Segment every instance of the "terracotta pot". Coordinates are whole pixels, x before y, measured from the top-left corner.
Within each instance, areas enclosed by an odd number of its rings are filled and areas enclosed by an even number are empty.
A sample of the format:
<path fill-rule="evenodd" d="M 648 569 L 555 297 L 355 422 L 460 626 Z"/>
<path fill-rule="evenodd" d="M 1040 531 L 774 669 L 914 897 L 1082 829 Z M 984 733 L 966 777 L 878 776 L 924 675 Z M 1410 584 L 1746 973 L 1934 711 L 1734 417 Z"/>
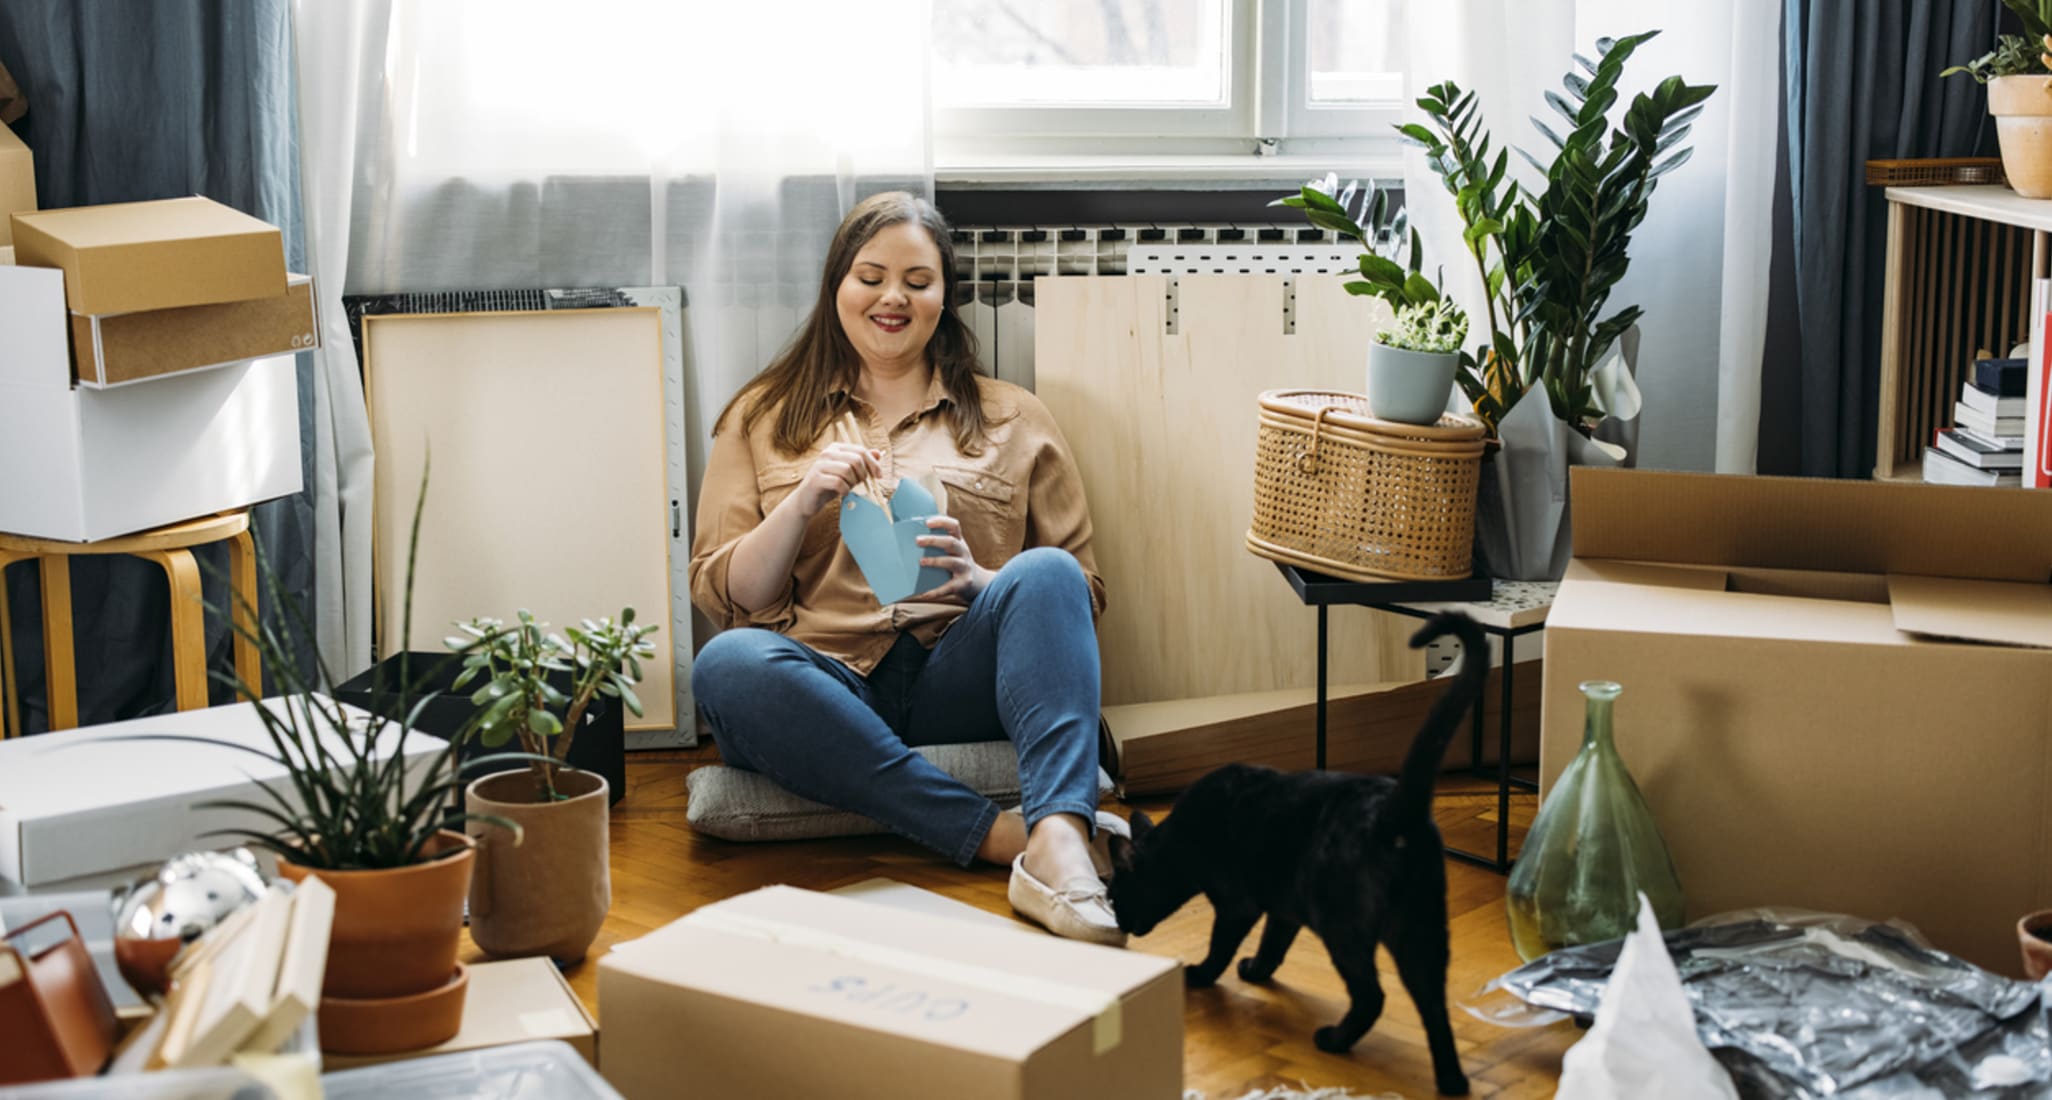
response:
<path fill-rule="evenodd" d="M 2052 910 L 2043 910 L 2025 916 L 2018 922 L 2018 934 L 2025 973 L 2033 981 L 2041 980 L 2052 971 L 2052 940 L 2044 937 L 2052 937 Z"/>
<path fill-rule="evenodd" d="M 558 770 L 555 786 L 563 801 L 540 802 L 531 770 L 488 775 L 472 782 L 466 790 L 466 812 L 508 818 L 523 827 L 519 844 L 508 829 L 473 820 L 466 825 L 477 844 L 477 868 L 469 893 L 472 940 L 484 951 L 495 956 L 548 956 L 565 965 L 582 959 L 603 923 L 610 905 L 607 783 L 600 775 L 566 768 Z"/>
<path fill-rule="evenodd" d="M 440 985 L 428 991 L 395 998 L 361 999 L 323 997 L 317 1014 L 321 1048 L 327 1053 L 347 1055 L 374 1055 L 418 1050 L 445 1042 L 461 1029 L 468 982 L 468 970 L 459 963 Z"/>
<path fill-rule="evenodd" d="M 323 990 L 324 997 L 363 999 L 404 997 L 433 991 L 448 985 L 454 972 L 463 922 L 463 907 L 474 863 L 474 843 L 463 834 L 443 829 L 426 845 L 424 862 L 401 868 L 339 871 L 309 869 L 280 859 L 279 874 L 296 882 L 312 874 L 336 890 L 336 908 Z"/>
<path fill-rule="evenodd" d="M 2019 75 L 1994 78 L 1987 85 L 1989 110 L 1996 120 L 2002 161 L 2009 186 L 2020 195 L 2030 198 L 2052 198 L 2052 77 Z"/>

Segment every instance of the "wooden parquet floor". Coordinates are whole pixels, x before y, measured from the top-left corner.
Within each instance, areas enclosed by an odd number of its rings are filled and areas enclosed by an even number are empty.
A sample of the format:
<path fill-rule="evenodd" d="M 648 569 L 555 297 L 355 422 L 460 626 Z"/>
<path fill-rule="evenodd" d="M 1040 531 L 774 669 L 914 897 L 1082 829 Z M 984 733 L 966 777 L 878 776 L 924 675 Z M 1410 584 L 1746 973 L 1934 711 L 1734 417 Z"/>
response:
<path fill-rule="evenodd" d="M 770 844 L 733 844 L 699 836 L 685 823 L 687 773 L 718 758 L 712 749 L 630 756 L 627 797 L 613 810 L 611 831 L 613 908 L 589 958 L 566 975 L 580 998 L 597 1016 L 597 960 L 611 945 L 638 937 L 703 904 L 779 882 L 823 891 L 882 875 L 1009 917 L 1005 874 L 998 868 L 961 869 L 897 838 L 862 838 Z M 1387 1005 L 1378 1025 L 1347 1057 L 1320 1053 L 1310 1041 L 1314 1029 L 1336 1020 L 1346 1005 L 1344 990 L 1321 946 L 1307 931 L 1268 988 L 1249 986 L 1230 973 L 1215 988 L 1186 994 L 1185 1086 L 1218 1100 L 1277 1085 L 1343 1086 L 1366 1097 L 1386 1092 L 1419 1099 L 1435 1095 L 1423 1031 L 1385 953 L 1382 966 Z M 1570 1024 L 1511 1031 L 1472 1018 L 1455 1007 L 1452 1023 L 1474 1094 L 1481 1097 L 1547 1097 L 1555 1091 L 1562 1053 L 1581 1035 Z M 1448 995 L 1457 1002 L 1518 963 L 1505 931 L 1502 876 L 1450 861 L 1449 884 L 1453 960 Z M 1450 842 L 1477 852 L 1494 845 L 1495 789 L 1479 781 L 1449 777 L 1443 783 L 1434 809 Z M 1132 948 L 1193 962 L 1203 958 L 1211 923 L 1210 907 L 1200 897 Z M 1533 811 L 1532 795 L 1512 799 L 1513 852 Z M 1150 798 L 1137 805 L 1159 817 L 1171 800 Z M 1124 815 L 1132 808 L 1114 801 L 1107 807 Z M 1241 952 L 1251 954 L 1258 929 Z"/>

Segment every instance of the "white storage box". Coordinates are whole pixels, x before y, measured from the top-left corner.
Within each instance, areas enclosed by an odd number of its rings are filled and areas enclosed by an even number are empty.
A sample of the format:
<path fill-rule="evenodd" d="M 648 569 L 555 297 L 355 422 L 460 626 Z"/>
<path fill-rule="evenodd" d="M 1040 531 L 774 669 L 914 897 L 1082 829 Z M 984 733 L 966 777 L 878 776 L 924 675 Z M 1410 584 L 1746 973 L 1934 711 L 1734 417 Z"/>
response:
<path fill-rule="evenodd" d="M 239 748 L 185 742 L 114 740 L 135 735 L 164 734 L 212 739 L 270 751 L 270 739 L 251 702 L 0 741 L 0 877 L 31 886 L 162 861 L 180 852 L 233 845 L 233 839 L 204 835 L 223 828 L 265 828 L 266 821 L 246 811 L 195 808 L 195 803 L 219 799 L 264 800 L 254 783 L 262 780 L 296 803 L 296 796 L 280 764 Z M 376 746 L 381 756 L 403 750 L 410 777 L 417 781 L 435 756 L 449 750 L 447 741 L 412 731 L 401 741 L 396 725 L 386 726 Z M 331 752 L 343 753 L 348 747 L 331 735 L 326 739 Z M 273 699 L 262 704 L 282 713 L 283 699 Z"/>
<path fill-rule="evenodd" d="M 295 359 L 290 354 L 108 390 L 74 389 L 69 384 L 61 310 L 50 317 L 56 333 L 53 362 L 39 367 L 30 359 L 50 355 L 39 319 L 26 336 L 4 328 L 14 310 L 0 304 L 0 467 L 11 474 L 0 481 L 0 532 L 71 541 L 101 540 L 296 493 L 302 488 Z M 35 269 L 0 267 L 0 302 L 8 302 L 7 274 Z"/>

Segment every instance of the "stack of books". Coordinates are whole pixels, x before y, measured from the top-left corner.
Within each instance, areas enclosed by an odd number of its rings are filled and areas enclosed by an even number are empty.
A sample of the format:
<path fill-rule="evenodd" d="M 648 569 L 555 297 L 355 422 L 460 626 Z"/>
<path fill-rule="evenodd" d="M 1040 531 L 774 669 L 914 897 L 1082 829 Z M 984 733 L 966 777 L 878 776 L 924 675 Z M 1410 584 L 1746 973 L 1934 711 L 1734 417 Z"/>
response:
<path fill-rule="evenodd" d="M 1954 427 L 1938 430 L 1924 457 L 1924 481 L 1938 484 L 2020 486 L 2024 458 L 2026 359 L 1979 359 L 1954 408 Z"/>

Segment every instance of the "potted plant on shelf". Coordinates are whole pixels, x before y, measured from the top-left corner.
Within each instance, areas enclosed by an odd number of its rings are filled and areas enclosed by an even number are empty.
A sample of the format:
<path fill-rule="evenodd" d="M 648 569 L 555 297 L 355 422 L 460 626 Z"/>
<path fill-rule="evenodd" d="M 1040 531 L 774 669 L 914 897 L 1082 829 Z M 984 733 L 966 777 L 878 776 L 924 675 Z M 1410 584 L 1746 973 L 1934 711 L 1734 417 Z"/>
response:
<path fill-rule="evenodd" d="M 2026 34 L 2000 36 L 1993 50 L 1967 64 L 1942 70 L 1942 76 L 1964 73 L 1986 86 L 1990 113 L 1996 120 L 1999 146 L 2007 182 L 2018 194 L 2030 198 L 2052 198 L 2052 0 L 2004 0 L 2005 5 L 2017 16 Z"/>
<path fill-rule="evenodd" d="M 304 614 L 282 590 L 268 561 L 259 553 L 258 568 L 271 606 L 281 612 L 277 627 L 254 613 L 227 616 L 238 634 L 256 644 L 264 667 L 285 696 L 273 705 L 252 705 L 269 735 L 270 749 L 173 735 L 138 735 L 138 739 L 195 741 L 238 749 L 269 759 L 285 772 L 282 786 L 256 784 L 266 798 L 201 802 L 195 808 L 244 812 L 262 823 L 216 830 L 213 835 L 237 837 L 276 855 L 279 875 L 295 882 L 315 876 L 335 890 L 336 902 L 319 1014 L 322 1048 L 335 1053 L 374 1054 L 416 1049 L 447 1040 L 460 1027 L 468 974 L 457 958 L 474 859 L 473 838 L 444 826 L 467 819 L 518 836 L 518 826 L 510 820 L 451 814 L 449 806 L 462 786 L 455 742 L 411 775 L 401 745 L 426 700 L 402 691 L 385 699 L 367 716 L 333 701 L 333 680 L 318 660 L 309 683 L 279 629 L 310 636 Z M 409 628 L 414 560 L 427 484 L 425 471 L 413 519 L 403 614 Z M 262 693 L 231 673 L 213 674 L 252 700 Z"/>
<path fill-rule="evenodd" d="M 1624 63 L 1654 32 L 1597 41 L 1598 60 L 1575 56 L 1581 71 L 1563 77 L 1565 93 L 1547 92 L 1546 101 L 1567 123 L 1561 133 L 1535 118 L 1532 122 L 1556 152 L 1550 164 L 1522 154 L 1544 177 L 1543 187 L 1529 190 L 1508 177 L 1508 150 L 1494 150 L 1472 93 L 1445 81 L 1417 101 L 1430 123 L 1399 126 L 1406 140 L 1424 148 L 1428 164 L 1452 197 L 1465 227 L 1462 242 L 1483 286 L 1488 341 L 1460 354 L 1459 383 L 1499 445 L 1484 466 L 1478 494 L 1477 547 L 1489 574 L 1510 580 L 1558 579 L 1570 554 L 1566 467 L 1577 464 L 1619 465 L 1630 461 L 1640 400 L 1632 375 L 1639 307 L 1610 308 L 1609 297 L 1628 267 L 1630 234 L 1645 217 L 1657 180 L 1688 162 L 1692 149 L 1680 145 L 1715 86 L 1687 84 L 1676 75 L 1634 98 L 1614 123 Z"/>
<path fill-rule="evenodd" d="M 564 965 L 584 958 L 610 907 L 607 781 L 602 776 L 563 764 L 580 730 L 596 717 L 596 709 L 613 700 L 639 716 L 643 708 L 632 687 L 642 676 L 640 661 L 654 656 L 653 625 L 636 625 L 632 607 L 623 609 L 618 619 L 583 620 L 579 626 L 555 635 L 523 608 L 511 626 L 497 619 L 472 619 L 444 644 L 461 657 L 463 668 L 453 683 L 458 690 L 484 678 L 470 698 L 477 710 L 466 733 L 492 749 L 517 741 L 530 768 L 487 775 L 472 781 L 464 794 L 479 852 L 469 894 L 472 939 L 487 953 L 502 956 L 548 955 Z M 516 822 L 522 829 L 512 836 L 488 828 L 489 821 Z M 487 756 L 474 763 L 487 766 L 496 758 Z"/>
<path fill-rule="evenodd" d="M 1379 331 L 1369 353 L 1368 394 L 1370 408 L 1378 418 L 1423 425 L 1436 424 L 1445 411 L 1454 386 L 1460 350 L 1467 335 L 1468 317 L 1453 301 L 1444 298 L 1405 306 L 1397 310 L 1393 326 Z"/>

